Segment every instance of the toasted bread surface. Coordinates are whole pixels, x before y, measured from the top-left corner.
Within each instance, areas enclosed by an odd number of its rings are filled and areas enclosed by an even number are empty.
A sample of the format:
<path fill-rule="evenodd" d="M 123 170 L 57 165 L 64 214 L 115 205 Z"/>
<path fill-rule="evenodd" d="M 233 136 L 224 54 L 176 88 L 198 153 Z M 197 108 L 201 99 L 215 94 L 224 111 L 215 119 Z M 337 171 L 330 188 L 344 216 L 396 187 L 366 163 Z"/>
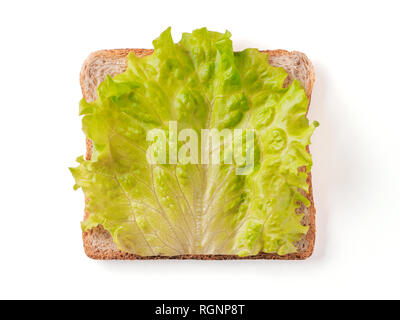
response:
<path fill-rule="evenodd" d="M 300 260 L 308 258 L 312 253 L 314 249 L 316 228 L 315 223 L 315 211 L 312 188 L 311 177 L 311 173 L 308 174 L 309 193 L 302 191 L 303 195 L 307 197 L 311 204 L 309 207 L 302 205 L 297 209 L 297 214 L 304 213 L 304 217 L 302 221 L 303 225 L 309 226 L 308 232 L 296 245 L 298 252 L 281 256 L 277 254 L 258 253 L 258 255 L 243 257 L 239 257 L 235 255 L 190 255 L 168 256 L 141 256 L 120 251 L 112 239 L 111 234 L 101 226 L 92 229 L 87 232 L 83 232 L 83 239 L 84 249 L 87 256 L 94 259 L 107 260 L 118 259 L 122 260 L 151 259 L 187 259 L 210 260 L 255 259 L 270 259 L 293 260 Z M 106 75 L 114 76 L 126 70 L 126 61 L 127 55 L 132 51 L 136 56 L 141 57 L 152 54 L 153 49 L 117 49 L 115 50 L 105 50 L 97 51 L 89 55 L 82 67 L 80 75 L 80 84 L 84 98 L 88 101 L 94 101 L 97 97 L 96 87 L 105 79 Z M 283 50 L 266 50 L 270 65 L 277 67 L 283 67 L 288 74 L 285 85 L 289 84 L 295 79 L 300 80 L 310 101 L 313 85 L 315 80 L 314 71 L 312 64 L 305 54 L 296 51 L 290 52 Z M 91 142 L 88 138 L 86 141 L 86 159 L 90 160 L 92 155 L 93 147 Z M 85 211 L 84 220 L 88 217 L 89 213 Z M 306 168 L 300 168 L 301 171 Z"/>

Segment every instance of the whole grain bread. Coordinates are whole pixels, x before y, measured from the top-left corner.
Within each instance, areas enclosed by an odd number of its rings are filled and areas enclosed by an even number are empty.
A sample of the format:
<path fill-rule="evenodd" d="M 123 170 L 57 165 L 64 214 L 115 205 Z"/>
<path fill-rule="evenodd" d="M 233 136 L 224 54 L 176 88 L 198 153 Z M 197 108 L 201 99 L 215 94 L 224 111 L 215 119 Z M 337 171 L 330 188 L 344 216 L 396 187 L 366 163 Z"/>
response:
<path fill-rule="evenodd" d="M 297 213 L 304 213 L 304 217 L 302 221 L 303 225 L 309 226 L 308 232 L 296 245 L 298 252 L 281 256 L 277 254 L 272 254 L 260 253 L 254 256 L 240 257 L 233 255 L 190 255 L 168 256 L 158 256 L 144 257 L 120 251 L 112 239 L 111 234 L 101 226 L 92 229 L 87 232 L 83 232 L 83 239 L 84 249 L 87 256 L 94 259 L 107 260 L 116 259 L 125 260 L 148 259 L 187 259 L 210 260 L 255 259 L 273 259 L 300 260 L 308 258 L 312 253 L 314 248 L 316 227 L 315 226 L 315 211 L 311 181 L 311 174 L 308 174 L 309 193 L 302 191 L 303 195 L 307 197 L 311 204 L 309 207 L 302 205 L 297 209 Z M 136 56 L 141 57 L 152 54 L 153 49 L 117 49 L 115 50 L 103 50 L 94 52 L 88 56 L 83 65 L 80 75 L 80 84 L 84 98 L 88 101 L 94 101 L 97 97 L 96 87 L 105 79 L 106 75 L 114 76 L 126 70 L 126 61 L 127 55 L 132 51 Z M 288 75 L 284 85 L 290 84 L 295 79 L 300 80 L 310 100 L 314 81 L 314 70 L 312 64 L 305 54 L 296 51 L 290 52 L 283 50 L 267 50 L 270 65 L 277 67 L 282 67 L 287 71 Z M 86 144 L 87 151 L 86 156 L 87 161 L 91 159 L 93 147 L 91 141 L 87 139 Z M 88 217 L 89 213 L 85 211 L 84 220 Z M 300 168 L 301 171 L 306 168 Z"/>

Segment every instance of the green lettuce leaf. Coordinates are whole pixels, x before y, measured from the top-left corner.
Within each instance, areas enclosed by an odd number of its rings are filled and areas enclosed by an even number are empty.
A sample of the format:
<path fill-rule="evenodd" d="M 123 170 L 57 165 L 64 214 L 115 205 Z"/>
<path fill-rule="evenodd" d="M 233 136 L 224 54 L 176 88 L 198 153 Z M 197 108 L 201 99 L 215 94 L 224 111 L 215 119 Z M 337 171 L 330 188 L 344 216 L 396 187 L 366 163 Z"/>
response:
<path fill-rule="evenodd" d="M 269 66 L 267 54 L 254 49 L 234 53 L 229 31 L 223 34 L 202 29 L 183 34 L 181 41 L 175 45 L 168 28 L 154 42 L 154 54 L 139 59 L 133 54 L 129 54 L 127 71 L 112 78 L 108 76 L 97 88 L 98 99 L 91 103 L 82 100 L 80 106 L 84 133 L 93 141 L 95 153 L 90 161 L 78 158 L 79 166 L 70 169 L 76 181 L 75 188 L 82 188 L 88 201 L 87 208 L 90 215 L 81 225 L 84 232 L 100 224 L 110 232 L 114 241 L 122 251 L 146 256 L 159 255 L 204 254 L 236 254 L 240 256 L 254 255 L 260 252 L 284 254 L 296 252 L 295 244 L 309 229 L 301 224 L 303 215 L 295 213 L 301 202 L 308 207 L 309 203 L 299 190 L 308 192 L 307 173 L 299 171 L 300 166 L 310 170 L 312 164 L 311 155 L 305 150 L 317 122 L 310 125 L 306 117 L 308 99 L 299 81 L 295 80 L 288 88 L 282 86 L 287 75 L 284 69 Z M 178 131 L 191 127 L 201 136 L 201 129 L 254 129 L 254 168 L 246 174 L 238 174 L 238 167 L 246 170 L 241 163 L 223 164 L 151 164 L 147 161 L 146 152 L 151 144 L 146 138 L 147 131 L 157 128 L 163 131 L 167 137 L 175 136 L 168 124 L 172 120 L 177 121 Z M 244 147 L 244 138 L 238 141 Z"/>

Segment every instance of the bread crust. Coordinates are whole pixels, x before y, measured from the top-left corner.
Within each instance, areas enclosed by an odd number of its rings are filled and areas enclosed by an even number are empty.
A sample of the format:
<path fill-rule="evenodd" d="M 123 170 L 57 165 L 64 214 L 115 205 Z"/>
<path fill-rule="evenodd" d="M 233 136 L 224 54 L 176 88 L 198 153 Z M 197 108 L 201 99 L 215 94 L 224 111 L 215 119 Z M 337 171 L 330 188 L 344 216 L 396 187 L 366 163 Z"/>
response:
<path fill-rule="evenodd" d="M 307 208 L 303 205 L 296 211 L 305 213 L 302 223 L 309 226 L 307 234 L 296 245 L 299 252 L 280 256 L 279 254 L 260 253 L 257 255 L 242 257 L 235 255 L 188 255 L 166 256 L 142 256 L 120 251 L 113 241 L 109 232 L 104 229 L 101 225 L 86 232 L 82 233 L 84 249 L 87 256 L 93 259 L 102 260 L 151 260 L 172 259 L 221 260 L 265 259 L 280 260 L 303 260 L 311 256 L 314 250 L 316 229 L 315 218 L 316 211 L 314 204 L 311 173 L 308 173 L 307 183 L 309 184 L 309 190 L 308 194 L 302 190 L 303 195 L 310 201 L 310 206 Z M 141 57 L 149 55 L 153 53 L 153 49 L 116 49 L 112 50 L 102 50 L 94 52 L 88 56 L 82 67 L 80 75 L 80 84 L 84 98 L 88 101 L 92 101 L 96 99 L 96 88 L 104 78 L 106 74 L 113 76 L 126 70 L 126 58 L 129 53 L 133 51 L 136 56 Z M 268 55 L 270 65 L 282 67 L 288 72 L 288 77 L 284 84 L 287 85 L 295 78 L 299 79 L 302 83 L 310 102 L 313 85 L 315 80 L 314 69 L 310 61 L 305 54 L 295 51 L 291 52 L 284 50 L 264 50 Z M 93 149 L 92 143 L 89 139 L 86 139 L 86 159 L 90 161 Z M 89 213 L 85 210 L 84 220 L 88 217 Z M 305 168 L 298 169 L 304 172 Z M 308 145 L 306 150 L 309 152 Z"/>

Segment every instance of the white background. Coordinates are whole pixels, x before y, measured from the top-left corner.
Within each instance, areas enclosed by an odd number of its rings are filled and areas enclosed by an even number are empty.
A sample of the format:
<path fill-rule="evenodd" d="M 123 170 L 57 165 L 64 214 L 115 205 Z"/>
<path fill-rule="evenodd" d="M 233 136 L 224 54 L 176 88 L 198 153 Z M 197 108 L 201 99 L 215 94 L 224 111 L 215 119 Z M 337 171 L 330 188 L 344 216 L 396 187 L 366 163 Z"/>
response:
<path fill-rule="evenodd" d="M 399 1 L 249 1 L 120 1 L 98 1 L 9 1 L 0 3 L 0 170 L 0 298 L 210 298 L 249 298 L 253 299 L 302 298 L 400 298 L 400 168 L 399 31 Z M 94 261 L 85 256 L 82 246 L 80 223 L 83 215 L 84 201 L 82 191 L 73 192 L 73 179 L 67 168 L 76 165 L 75 158 L 86 150 L 77 106 L 81 96 L 79 81 L 80 67 L 89 53 L 95 50 L 109 48 L 152 48 L 152 40 L 171 25 L 175 39 L 179 41 L 180 33 L 204 26 L 217 31 L 231 30 L 235 48 L 285 49 L 304 51 L 315 64 L 316 78 L 309 119 L 321 122 L 312 139 L 314 196 L 317 210 L 317 241 L 314 255 L 307 261 L 130 261 Z"/>

